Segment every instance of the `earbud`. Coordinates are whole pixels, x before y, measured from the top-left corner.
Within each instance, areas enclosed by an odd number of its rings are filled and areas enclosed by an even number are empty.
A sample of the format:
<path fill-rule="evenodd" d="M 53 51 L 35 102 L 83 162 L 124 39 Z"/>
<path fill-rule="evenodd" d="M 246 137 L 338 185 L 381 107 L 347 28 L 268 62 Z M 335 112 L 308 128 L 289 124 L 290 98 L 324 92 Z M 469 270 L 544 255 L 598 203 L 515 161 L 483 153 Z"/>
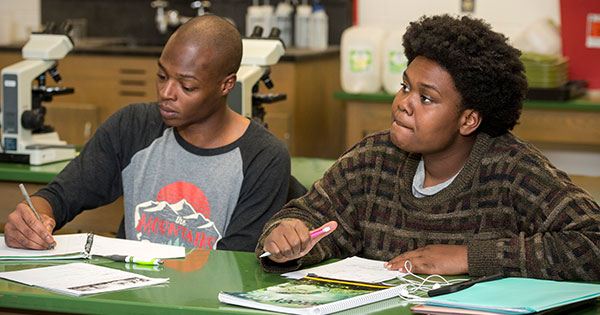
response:
<path fill-rule="evenodd" d="M 437 289 L 441 287 L 442 286 L 438 283 L 435 283 L 432 287 L 432 289 Z"/>
<path fill-rule="evenodd" d="M 423 298 L 418 296 L 410 294 L 406 288 L 402 288 L 399 292 L 399 294 L 402 298 L 411 299 L 416 299 L 420 300 Z"/>

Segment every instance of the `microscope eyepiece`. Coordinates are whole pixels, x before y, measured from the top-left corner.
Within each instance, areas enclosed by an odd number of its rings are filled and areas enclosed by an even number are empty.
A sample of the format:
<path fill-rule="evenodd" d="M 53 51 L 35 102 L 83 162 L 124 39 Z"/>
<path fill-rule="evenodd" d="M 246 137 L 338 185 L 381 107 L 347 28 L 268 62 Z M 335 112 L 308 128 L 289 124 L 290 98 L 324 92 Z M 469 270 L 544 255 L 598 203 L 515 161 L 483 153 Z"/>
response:
<path fill-rule="evenodd" d="M 278 28 L 277 27 L 273 27 L 270 32 L 269 36 L 267 37 L 270 39 L 274 39 L 279 40 L 280 38 L 281 30 Z"/>
<path fill-rule="evenodd" d="M 250 38 L 261 38 L 263 33 L 263 29 L 262 27 L 257 25 L 258 26 L 255 26 L 251 34 Z"/>
<path fill-rule="evenodd" d="M 70 20 L 67 19 L 62 22 L 58 31 L 61 34 L 68 35 L 71 31 L 73 28 L 73 26 Z"/>

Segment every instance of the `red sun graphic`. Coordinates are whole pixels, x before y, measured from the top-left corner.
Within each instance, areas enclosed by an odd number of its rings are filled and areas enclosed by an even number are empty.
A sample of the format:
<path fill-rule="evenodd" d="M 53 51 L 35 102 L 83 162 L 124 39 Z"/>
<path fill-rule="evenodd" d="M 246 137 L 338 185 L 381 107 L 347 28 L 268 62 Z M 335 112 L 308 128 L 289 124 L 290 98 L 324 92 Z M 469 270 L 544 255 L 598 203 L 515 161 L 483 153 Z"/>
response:
<path fill-rule="evenodd" d="M 164 201 L 170 204 L 176 203 L 183 199 L 184 199 L 193 207 L 195 211 L 202 214 L 208 219 L 210 219 L 210 207 L 205 195 L 201 189 L 194 185 L 187 182 L 180 181 L 167 185 L 160 190 L 156 199 L 157 202 Z"/>

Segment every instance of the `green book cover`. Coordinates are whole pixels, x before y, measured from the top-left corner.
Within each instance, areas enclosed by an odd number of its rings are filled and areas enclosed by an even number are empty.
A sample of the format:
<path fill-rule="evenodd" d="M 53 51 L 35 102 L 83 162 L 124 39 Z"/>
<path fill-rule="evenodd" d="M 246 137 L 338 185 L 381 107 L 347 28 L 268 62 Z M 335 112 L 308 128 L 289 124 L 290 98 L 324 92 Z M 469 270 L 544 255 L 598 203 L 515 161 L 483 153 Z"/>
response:
<path fill-rule="evenodd" d="M 220 302 L 242 306 L 273 311 L 296 314 L 316 313 L 327 314 L 379 301 L 398 296 L 399 287 L 395 287 L 377 284 L 343 281 L 313 276 L 308 276 L 303 278 L 268 287 L 246 292 L 220 292 L 219 297 Z"/>

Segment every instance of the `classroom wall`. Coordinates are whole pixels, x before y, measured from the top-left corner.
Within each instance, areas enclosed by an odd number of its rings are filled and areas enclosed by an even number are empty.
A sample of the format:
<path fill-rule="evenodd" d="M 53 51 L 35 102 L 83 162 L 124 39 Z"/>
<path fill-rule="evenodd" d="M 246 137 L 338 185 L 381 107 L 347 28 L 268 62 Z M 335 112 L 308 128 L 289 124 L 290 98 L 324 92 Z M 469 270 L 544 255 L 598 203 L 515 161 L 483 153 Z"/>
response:
<path fill-rule="evenodd" d="M 560 22 L 559 0 L 505 0 L 501 1 L 493 0 L 473 0 L 474 4 L 473 16 L 484 19 L 490 23 L 495 31 L 503 33 L 510 38 L 514 38 L 528 26 L 538 20 L 547 18 L 553 20 L 558 26 Z M 424 0 L 420 1 L 398 0 L 355 0 L 358 1 L 357 24 L 367 26 L 380 26 L 386 28 L 406 28 L 410 22 L 416 20 L 421 16 L 425 14 L 429 15 L 446 13 L 453 14 L 461 14 L 461 0 Z"/>

